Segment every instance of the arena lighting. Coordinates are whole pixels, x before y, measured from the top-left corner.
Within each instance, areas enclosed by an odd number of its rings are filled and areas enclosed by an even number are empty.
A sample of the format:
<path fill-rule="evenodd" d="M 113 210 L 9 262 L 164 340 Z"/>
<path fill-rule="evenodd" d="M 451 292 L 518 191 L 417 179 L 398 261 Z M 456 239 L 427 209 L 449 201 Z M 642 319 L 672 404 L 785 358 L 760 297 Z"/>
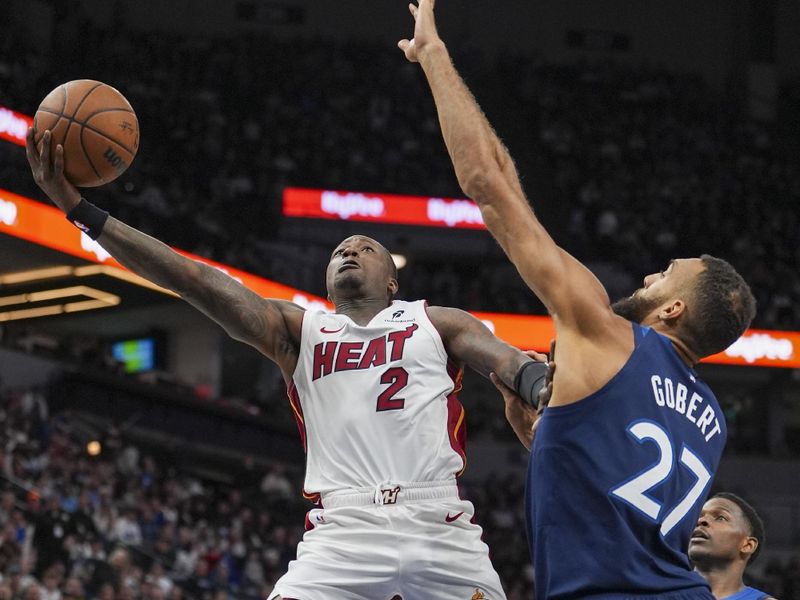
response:
<path fill-rule="evenodd" d="M 100 455 L 102 451 L 102 447 L 100 442 L 96 440 L 91 440 L 93 441 L 88 442 L 86 447 L 86 451 L 88 455 L 94 457 Z"/>
<path fill-rule="evenodd" d="M 157 285 L 144 278 L 129 271 L 124 270 L 120 268 L 106 265 L 89 265 L 73 268 L 73 274 L 78 277 L 98 275 L 105 275 L 130 283 L 179 298 L 179 295 L 172 291 Z"/>
<path fill-rule="evenodd" d="M 407 259 L 405 255 L 392 253 L 391 256 L 393 260 L 395 265 L 398 270 L 404 268 L 407 264 Z"/>
<path fill-rule="evenodd" d="M 120 296 L 85 286 L 72 286 L 68 287 L 53 289 L 4 297 L 0 297 L 0 306 L 9 306 L 48 301 L 79 296 L 84 296 L 92 299 L 23 309 L 19 309 L 0 313 L 0 322 L 5 322 L 22 319 L 28 319 L 111 307 L 121 304 Z"/>
<path fill-rule="evenodd" d="M 0 276 L 0 284 L 9 285 L 21 283 L 37 281 L 46 279 L 69 276 L 73 274 L 73 269 L 68 266 L 56 266 L 11 273 Z"/>
<path fill-rule="evenodd" d="M 36 269 L 0 275 L 0 285 L 9 285 L 34 282 L 49 279 L 68 277 L 83 277 L 99 275 L 104 275 L 169 295 L 177 297 L 179 296 L 170 290 L 161 287 L 135 274 L 117 267 L 105 265 L 88 265 L 80 267 L 59 266 Z"/>

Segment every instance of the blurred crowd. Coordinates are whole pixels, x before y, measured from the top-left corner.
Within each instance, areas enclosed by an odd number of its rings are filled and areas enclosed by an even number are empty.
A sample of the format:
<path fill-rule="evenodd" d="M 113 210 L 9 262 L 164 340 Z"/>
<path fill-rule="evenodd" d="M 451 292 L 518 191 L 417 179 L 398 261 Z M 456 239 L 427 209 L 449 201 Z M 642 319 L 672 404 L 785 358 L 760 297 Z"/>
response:
<path fill-rule="evenodd" d="M 195 473 L 180 471 L 171 463 L 137 447 L 112 427 L 98 437 L 99 446 L 92 448 L 87 442 L 92 437 L 77 413 L 50 414 L 46 389 L 0 389 L 0 600 L 76 600 L 98 598 L 104 600 L 225 600 L 265 598 L 293 555 L 303 532 L 304 512 L 311 507 L 300 495 L 302 472 L 277 462 L 257 476 L 239 477 L 232 468 L 235 484 L 210 481 Z M 532 598 L 532 574 L 524 530 L 522 477 L 492 475 L 486 480 L 462 486 L 462 496 L 473 501 L 496 567 L 511 600 Z M 800 556 L 787 561 L 771 560 L 750 580 L 783 599 L 800 598 Z"/>
<path fill-rule="evenodd" d="M 179 472 L 167 462 L 159 462 L 122 438 L 113 428 L 98 440 L 98 455 L 90 456 L 78 418 L 70 414 L 49 415 L 45 393 L 38 389 L 6 390 L 0 399 L 0 455 L 3 471 L 0 483 L 4 490 L 0 499 L 0 598 L 24 598 L 28 600 L 59 600 L 63 597 L 115 599 L 221 599 L 239 597 L 265 598 L 293 555 L 302 532 L 304 504 L 295 475 L 290 483 L 283 465 L 276 464 L 258 481 L 231 486 L 207 481 L 189 473 Z"/>
<path fill-rule="evenodd" d="M 458 197 L 460 193 L 440 135 L 433 102 L 417 67 L 405 62 L 394 47 L 365 42 L 274 38 L 264 34 L 243 35 L 233 39 L 209 39 L 93 27 L 74 9 L 59 16 L 50 52 L 31 42 L 21 29 L 0 29 L 0 104 L 32 115 L 40 98 L 59 82 L 88 77 L 106 81 L 123 90 L 137 111 L 144 136 L 134 169 L 93 197 L 126 221 L 177 246 L 319 293 L 328 250 L 309 240 L 274 243 L 280 223 L 280 193 L 285 185 Z M 712 90 L 694 76 L 671 74 L 659 69 L 604 65 L 548 66 L 518 55 L 490 59 L 473 50 L 456 48 L 456 61 L 513 152 L 529 192 L 540 205 L 559 242 L 588 263 L 615 296 L 630 293 L 645 274 L 663 269 L 668 258 L 709 252 L 732 260 L 750 282 L 759 301 L 758 326 L 795 329 L 800 323 L 800 218 L 796 209 L 800 195 L 800 171 L 779 124 L 758 123 L 742 110 L 738 95 Z M 500 311 L 541 311 L 541 306 L 499 256 L 477 265 L 448 255 L 445 262 L 414 262 L 400 275 L 406 297 L 425 296 L 433 303 Z M 38 197 L 18 147 L 4 145 L 0 177 L 12 189 Z"/>

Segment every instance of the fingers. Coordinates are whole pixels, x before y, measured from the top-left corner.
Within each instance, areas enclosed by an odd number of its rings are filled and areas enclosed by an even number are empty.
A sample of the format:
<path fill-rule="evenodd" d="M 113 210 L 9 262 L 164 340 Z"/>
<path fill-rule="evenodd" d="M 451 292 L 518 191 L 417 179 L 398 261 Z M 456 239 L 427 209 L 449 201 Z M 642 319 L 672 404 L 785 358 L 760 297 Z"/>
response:
<path fill-rule="evenodd" d="M 548 356 L 544 354 L 531 350 L 525 351 L 526 355 L 531 358 L 538 362 L 547 362 Z"/>
<path fill-rule="evenodd" d="M 553 361 L 549 361 L 547 369 L 545 375 L 545 381 L 548 383 L 552 383 L 554 375 L 556 368 L 556 363 Z"/>
<path fill-rule="evenodd" d="M 64 147 L 59 143 L 56 147 L 54 160 L 53 163 L 54 175 L 57 177 L 61 177 L 63 173 L 64 165 Z"/>
<path fill-rule="evenodd" d="M 493 371 L 489 375 L 492 382 L 498 390 L 502 393 L 504 397 L 515 396 L 515 392 L 509 388 Z"/>
<path fill-rule="evenodd" d="M 36 149 L 34 138 L 34 132 L 33 127 L 29 127 L 27 132 L 26 139 L 26 156 L 28 161 L 32 168 L 34 167 L 38 167 L 39 163 L 39 157 L 38 153 Z"/>
<path fill-rule="evenodd" d="M 408 7 L 411 14 L 415 20 L 417 19 L 418 9 L 418 8 L 415 4 L 411 3 L 409 3 Z"/>
<path fill-rule="evenodd" d="M 403 39 L 398 42 L 398 47 L 404 52 L 406 52 L 410 45 L 410 41 L 407 39 Z"/>
<path fill-rule="evenodd" d="M 49 173 L 52 167 L 51 156 L 51 134 L 50 130 L 46 130 L 43 135 L 42 142 L 42 149 L 40 155 L 40 162 L 45 173 Z"/>

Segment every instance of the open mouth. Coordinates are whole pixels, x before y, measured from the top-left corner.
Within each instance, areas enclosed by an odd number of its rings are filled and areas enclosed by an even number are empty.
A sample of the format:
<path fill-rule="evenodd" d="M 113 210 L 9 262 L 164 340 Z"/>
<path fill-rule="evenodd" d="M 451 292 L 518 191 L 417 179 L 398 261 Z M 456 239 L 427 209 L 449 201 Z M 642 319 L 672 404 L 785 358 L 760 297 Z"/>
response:
<path fill-rule="evenodd" d="M 710 539 L 708 534 L 701 530 L 697 529 L 693 531 L 690 541 L 694 543 L 704 541 Z"/>
<path fill-rule="evenodd" d="M 342 272 L 351 269 L 356 269 L 360 268 L 360 267 L 357 262 L 353 261 L 346 261 L 342 263 L 337 272 L 341 273 Z"/>

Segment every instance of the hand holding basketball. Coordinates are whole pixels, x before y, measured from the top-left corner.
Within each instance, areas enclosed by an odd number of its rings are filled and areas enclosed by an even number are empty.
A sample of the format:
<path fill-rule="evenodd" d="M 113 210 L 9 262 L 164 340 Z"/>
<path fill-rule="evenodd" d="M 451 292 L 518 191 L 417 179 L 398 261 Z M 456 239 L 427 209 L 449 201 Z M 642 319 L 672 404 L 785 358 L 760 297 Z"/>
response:
<path fill-rule="evenodd" d="M 80 194 L 76 187 L 69 182 L 64 175 L 64 147 L 59 143 L 52 150 L 52 133 L 48 130 L 42 134 L 41 150 L 37 150 L 34 140 L 34 130 L 30 126 L 26 138 L 26 154 L 35 182 L 60 209 L 66 213 L 80 202 Z"/>

